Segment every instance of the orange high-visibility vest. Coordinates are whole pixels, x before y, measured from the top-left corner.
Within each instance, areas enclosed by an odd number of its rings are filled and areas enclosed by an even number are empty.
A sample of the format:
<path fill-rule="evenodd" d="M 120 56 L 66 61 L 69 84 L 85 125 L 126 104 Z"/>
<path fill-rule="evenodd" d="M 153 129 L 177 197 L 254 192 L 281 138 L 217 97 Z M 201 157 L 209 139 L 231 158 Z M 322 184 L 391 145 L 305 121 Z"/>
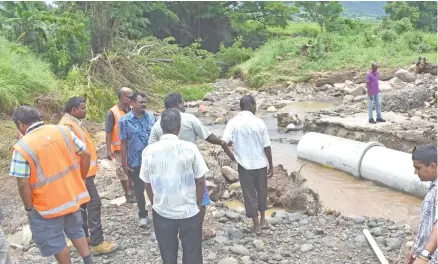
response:
<path fill-rule="evenodd" d="M 119 138 L 119 120 L 126 114 L 123 110 L 119 108 L 118 104 L 114 105 L 109 111 L 111 111 L 113 113 L 114 119 L 114 125 L 112 133 L 111 144 L 111 150 L 114 154 L 115 151 L 119 151 L 121 148 L 121 141 Z"/>
<path fill-rule="evenodd" d="M 30 165 L 30 175 L 29 182 L 32 193 L 32 202 L 35 209 L 43 218 L 53 218 L 63 216 L 78 211 L 81 205 L 91 200 L 80 172 L 80 166 L 76 158 L 75 148 L 70 131 L 65 127 L 57 125 L 45 125 L 27 134 L 14 145 L 14 149 L 20 153 Z"/>
<path fill-rule="evenodd" d="M 97 174 L 98 170 L 97 156 L 97 152 L 95 147 L 92 141 L 91 137 L 86 129 L 79 126 L 76 121 L 70 118 L 68 114 L 65 114 L 62 118 L 59 123 L 59 125 L 62 125 L 70 127 L 74 132 L 75 135 L 86 144 L 86 147 L 89 152 L 91 156 L 90 161 L 90 165 L 87 177 L 94 176 Z M 77 160 L 80 160 L 79 156 Z"/>

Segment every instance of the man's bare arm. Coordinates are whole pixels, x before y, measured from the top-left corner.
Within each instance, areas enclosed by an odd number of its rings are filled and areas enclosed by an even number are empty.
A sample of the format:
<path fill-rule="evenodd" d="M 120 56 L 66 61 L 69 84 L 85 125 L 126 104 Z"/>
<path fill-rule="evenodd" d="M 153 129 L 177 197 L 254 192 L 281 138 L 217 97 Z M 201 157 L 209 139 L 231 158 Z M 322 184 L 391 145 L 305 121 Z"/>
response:
<path fill-rule="evenodd" d="M 106 142 L 107 154 L 107 158 L 112 160 L 114 158 L 112 154 L 111 148 L 112 138 L 112 133 L 108 133 L 107 131 L 106 136 Z"/>
<path fill-rule="evenodd" d="M 202 206 L 202 201 L 204 190 L 204 186 L 205 176 L 198 179 L 195 179 L 196 184 L 197 202 L 199 208 L 203 207 Z"/>
<path fill-rule="evenodd" d="M 272 177 L 273 175 L 273 166 L 272 155 L 272 151 L 270 146 L 266 147 L 265 146 L 264 151 L 266 156 L 268 160 L 269 165 L 268 176 L 268 177 Z"/>
<path fill-rule="evenodd" d="M 432 255 L 436 250 L 437 249 L 438 237 L 438 221 L 436 221 L 431 232 L 429 239 L 425 247 L 425 249 L 429 251 Z"/>
<path fill-rule="evenodd" d="M 90 164 L 91 155 L 90 154 L 87 150 L 85 150 L 78 154 L 80 157 L 80 167 L 81 177 L 85 180 L 87 176 L 89 170 Z"/>
<path fill-rule="evenodd" d="M 150 183 L 145 183 L 145 187 L 147 195 L 151 203 L 152 206 L 153 204 L 154 195 L 153 192 L 152 187 Z"/>
<path fill-rule="evenodd" d="M 21 198 L 25 208 L 27 209 L 31 209 L 32 207 L 32 193 L 28 179 L 24 178 L 17 178 L 17 184 L 19 192 Z"/>
<path fill-rule="evenodd" d="M 206 141 L 212 144 L 216 145 L 220 145 L 229 158 L 233 161 L 235 161 L 235 159 L 234 155 L 230 149 L 229 148 L 228 144 L 224 141 L 222 140 L 212 133 L 211 135 L 206 138 Z"/>

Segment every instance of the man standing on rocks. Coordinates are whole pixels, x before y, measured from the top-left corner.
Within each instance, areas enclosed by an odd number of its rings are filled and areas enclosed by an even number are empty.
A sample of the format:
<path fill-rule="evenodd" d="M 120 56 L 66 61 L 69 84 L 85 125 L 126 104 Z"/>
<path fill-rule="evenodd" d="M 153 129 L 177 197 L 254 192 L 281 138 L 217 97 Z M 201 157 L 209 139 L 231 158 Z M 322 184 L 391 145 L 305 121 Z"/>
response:
<path fill-rule="evenodd" d="M 144 182 L 139 177 L 141 165 L 141 154 L 148 144 L 148 142 L 152 127 L 156 121 L 154 114 L 146 111 L 146 94 L 142 92 L 135 92 L 132 97 L 132 111 L 128 112 L 125 116 L 120 119 L 119 124 L 119 137 L 121 141 L 121 159 L 122 167 L 126 175 L 129 175 L 134 183 L 135 196 L 138 207 L 140 220 L 138 225 L 141 227 L 147 227 L 147 220 L 148 212 L 146 209 L 146 205 L 144 193 L 145 187 Z"/>
<path fill-rule="evenodd" d="M 92 253 L 95 255 L 107 254 L 116 250 L 118 246 L 116 243 L 104 241 L 104 238 L 101 221 L 101 199 L 97 190 L 94 180 L 98 171 L 97 156 L 97 152 L 91 137 L 86 129 L 83 125 L 82 121 L 86 116 L 87 111 L 85 98 L 80 97 L 72 97 L 67 102 L 64 110 L 65 114 L 58 124 L 66 126 L 84 143 L 91 156 L 90 165 L 85 182 L 91 200 L 87 203 L 84 203 L 81 207 L 83 222 L 83 227 L 88 241 L 91 246 Z"/>
<path fill-rule="evenodd" d="M 422 204 L 421 215 L 417 237 L 412 250 L 407 257 L 407 263 L 411 263 L 418 264 L 427 263 L 438 264 L 438 253 L 434 250 L 436 249 L 437 229 L 436 227 L 438 218 L 438 200 L 437 193 L 438 189 L 437 184 L 437 148 L 430 144 L 417 146 L 414 150 L 412 156 L 413 164 L 415 171 L 421 181 L 430 181 L 432 182 Z"/>
<path fill-rule="evenodd" d="M 379 78 L 378 67 L 377 63 L 373 62 L 371 66 L 371 71 L 370 71 L 366 74 L 366 78 L 368 98 L 368 107 L 369 123 L 375 124 L 377 120 L 377 122 L 387 122 L 382 118 L 381 111 L 381 101 L 379 87 Z M 373 103 L 375 104 L 377 117 L 376 121 L 374 120 L 373 115 Z"/>
<path fill-rule="evenodd" d="M 125 194 L 126 202 L 131 203 L 135 203 L 135 198 L 132 192 L 132 182 L 128 175 L 124 173 L 121 162 L 121 153 L 120 155 L 121 142 L 119 138 L 119 120 L 129 112 L 131 108 L 130 106 L 131 100 L 133 93 L 131 89 L 126 87 L 122 87 L 118 92 L 117 96 L 120 101 L 107 112 L 105 121 L 106 141 L 107 155 L 109 160 L 115 160 L 116 164 L 116 173 L 120 181 L 123 188 Z"/>
<path fill-rule="evenodd" d="M 155 233 L 159 246 L 163 264 L 177 264 L 178 252 L 178 235 L 182 242 L 183 254 L 182 264 L 203 264 L 202 249 L 202 230 L 200 208 L 201 210 L 204 190 L 205 174 L 209 171 L 206 164 L 196 145 L 178 138 L 181 127 L 181 114 L 179 110 L 172 108 L 165 110 L 161 116 L 160 124 L 164 133 L 158 142 L 149 145 L 142 153 L 142 163 L 140 177 L 146 184 L 146 191 L 153 207 L 153 221 Z"/>
<path fill-rule="evenodd" d="M 185 113 L 185 103 L 181 94 L 177 93 L 171 93 L 166 98 L 164 102 L 166 109 L 176 109 L 180 111 L 181 115 L 181 128 L 178 135 L 179 139 L 191 142 L 197 146 L 197 137 L 201 138 L 214 145 L 220 145 L 231 160 L 235 160 L 233 155 L 225 141 L 222 140 L 208 130 L 196 116 Z M 160 122 L 156 122 L 152 129 L 151 135 L 149 140 L 149 144 L 152 144 L 160 140 L 161 136 L 163 135 L 163 131 L 161 127 Z M 204 182 L 204 192 L 202 202 L 201 214 L 202 224 L 204 221 L 206 208 L 211 202 L 206 185 Z M 203 240 L 207 239 L 215 235 L 215 230 L 203 229 L 202 234 Z"/>
<path fill-rule="evenodd" d="M 84 182 L 88 173 L 90 162 L 90 154 L 86 149 L 85 144 L 73 133 L 63 126 L 55 125 L 45 125 L 39 113 L 34 108 L 27 106 L 22 106 L 17 108 L 13 114 L 13 120 L 23 137 L 14 146 L 11 165 L 9 175 L 16 177 L 20 196 L 28 216 L 33 240 L 39 248 L 43 256 L 46 257 L 54 255 L 59 264 L 71 264 L 70 251 L 66 244 L 65 235 L 69 238 L 83 259 L 84 264 L 93 264 L 93 262 L 82 225 L 80 206 L 91 200 Z"/>
<path fill-rule="evenodd" d="M 3 218 L 3 214 L 0 208 L 0 264 L 11 264 L 11 261 L 9 251 L 9 246 L 4 233 L 1 227 L 1 225 Z"/>
<path fill-rule="evenodd" d="M 254 224 L 253 231 L 258 234 L 261 232 L 261 227 L 266 226 L 265 213 L 267 206 L 267 178 L 273 176 L 273 166 L 269 135 L 266 126 L 262 120 L 255 116 L 256 108 L 256 102 L 253 96 L 243 96 L 240 101 L 241 112 L 229 121 L 223 134 L 223 140 L 228 143 L 232 143 L 234 147 L 236 160 L 238 164 L 238 173 L 244 199 L 244 204 L 247 217 L 252 219 Z"/>

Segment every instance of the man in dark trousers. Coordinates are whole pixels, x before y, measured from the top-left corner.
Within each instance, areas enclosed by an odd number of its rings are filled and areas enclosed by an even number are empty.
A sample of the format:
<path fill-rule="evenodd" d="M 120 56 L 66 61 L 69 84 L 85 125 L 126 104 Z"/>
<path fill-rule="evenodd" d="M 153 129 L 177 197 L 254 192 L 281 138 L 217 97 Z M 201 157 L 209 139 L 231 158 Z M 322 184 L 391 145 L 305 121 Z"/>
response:
<path fill-rule="evenodd" d="M 135 92 L 132 97 L 132 111 L 128 112 L 125 116 L 120 119 L 119 124 L 119 137 L 121 141 L 121 162 L 124 172 L 129 175 L 134 183 L 135 194 L 139 212 L 139 227 L 147 227 L 147 220 L 148 212 L 146 209 L 146 205 L 144 193 L 144 182 L 139 177 L 141 162 L 141 154 L 148 144 L 149 137 L 152 127 L 156 121 L 156 119 L 152 112 L 146 111 L 146 94 L 141 92 Z"/>
<path fill-rule="evenodd" d="M 159 246 L 163 264 L 177 264 L 178 252 L 178 235 L 181 240 L 183 251 L 182 264 L 203 264 L 202 249 L 202 229 L 200 212 L 204 190 L 205 174 L 209 171 L 206 164 L 196 145 L 178 138 L 181 127 L 181 115 L 179 110 L 171 108 L 164 111 L 161 116 L 160 124 L 164 133 L 158 142 L 151 144 L 143 151 L 140 177 L 146 184 L 146 192 L 153 205 L 153 221 L 155 233 Z"/>
<path fill-rule="evenodd" d="M 273 176 L 273 166 L 269 135 L 265 123 L 259 118 L 255 116 L 256 108 L 256 102 L 253 96 L 243 96 L 240 101 L 241 112 L 227 123 L 223 136 L 223 140 L 228 143 L 232 143 L 234 148 L 235 158 L 238 164 L 238 172 L 244 199 L 244 204 L 247 217 L 253 219 L 253 231 L 257 234 L 261 234 L 261 228 L 266 225 L 265 212 L 267 209 L 267 178 Z"/>
<path fill-rule="evenodd" d="M 171 93 L 166 97 L 164 102 L 166 109 L 176 109 L 180 111 L 181 115 L 181 128 L 178 135 L 179 138 L 197 145 L 197 141 L 198 137 L 214 145 L 220 145 L 228 156 L 234 161 L 234 156 L 226 143 L 208 130 L 197 117 L 191 114 L 185 113 L 185 103 L 181 94 L 177 93 Z M 149 139 L 149 144 L 152 144 L 160 140 L 161 136 L 163 135 L 163 131 L 160 125 L 160 122 L 156 122 L 152 129 L 151 135 Z M 204 182 L 204 191 L 202 203 L 201 214 L 202 224 L 204 221 L 206 208 L 211 202 L 206 185 Z M 212 237 L 215 235 L 215 231 L 211 229 L 203 229 L 202 236 L 204 240 Z"/>

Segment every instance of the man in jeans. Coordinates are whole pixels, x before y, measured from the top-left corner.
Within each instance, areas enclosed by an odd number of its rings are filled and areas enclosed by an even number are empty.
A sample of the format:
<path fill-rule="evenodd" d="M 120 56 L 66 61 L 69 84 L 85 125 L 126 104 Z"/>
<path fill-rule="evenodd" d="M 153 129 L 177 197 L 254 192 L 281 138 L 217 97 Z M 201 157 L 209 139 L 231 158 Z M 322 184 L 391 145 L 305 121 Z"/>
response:
<path fill-rule="evenodd" d="M 144 182 L 139 177 L 141 162 L 141 154 L 148 144 L 149 137 L 152 127 L 156 121 L 154 114 L 146 111 L 146 94 L 141 92 L 135 92 L 132 97 L 132 111 L 128 112 L 125 116 L 120 119 L 119 124 L 119 137 L 121 141 L 121 160 L 123 169 L 126 174 L 130 176 L 134 184 L 134 188 L 136 200 L 138 207 L 140 220 L 138 225 L 141 227 L 147 227 L 147 220 L 148 212 L 146 209 L 146 205 L 144 193 Z"/>
<path fill-rule="evenodd" d="M 11 261 L 9 253 L 9 247 L 4 233 L 1 227 L 2 219 L 3 221 L 3 214 L 0 208 L 0 264 L 11 264 Z"/>
<path fill-rule="evenodd" d="M 150 145 L 143 151 L 140 177 L 146 184 L 146 192 L 153 205 L 153 221 L 155 233 L 160 249 L 163 264 L 177 264 L 178 250 L 178 235 L 182 242 L 183 254 L 182 264 L 203 264 L 202 249 L 202 229 L 200 212 L 204 190 L 204 176 L 209 170 L 200 152 L 195 144 L 179 139 L 178 135 L 181 128 L 181 115 L 179 110 L 172 108 L 166 110 L 162 113 L 160 122 L 163 132 L 160 141 Z"/>
<path fill-rule="evenodd" d="M 370 71 L 366 74 L 366 78 L 368 98 L 368 107 L 369 123 L 375 124 L 377 120 L 377 122 L 387 122 L 382 118 L 381 111 L 381 101 L 379 87 L 379 75 L 378 70 L 377 72 L 378 67 L 377 63 L 372 63 L 371 67 L 371 71 Z M 377 117 L 376 121 L 374 120 L 373 115 L 373 103 L 375 104 Z"/>
<path fill-rule="evenodd" d="M 69 99 L 66 104 L 64 110 L 65 114 L 58 124 L 66 126 L 83 142 L 84 142 L 91 156 L 90 163 L 90 167 L 85 181 L 86 187 L 90 196 L 90 202 L 86 203 L 81 206 L 81 210 L 84 224 L 83 226 L 88 242 L 91 246 L 92 253 L 95 255 L 108 254 L 114 251 L 119 247 L 115 242 L 109 242 L 105 241 L 101 222 L 101 199 L 97 190 L 94 180 L 98 171 L 97 156 L 97 152 L 91 137 L 81 121 L 86 117 L 87 111 L 86 102 L 84 98 L 75 96 Z"/>
<path fill-rule="evenodd" d="M 261 228 L 266 225 L 265 212 L 267 209 L 267 198 L 268 184 L 267 178 L 273 176 L 273 166 L 269 135 L 266 126 L 262 120 L 255 116 L 256 108 L 256 102 L 253 96 L 243 96 L 240 101 L 241 112 L 229 121 L 223 133 L 223 140 L 228 144 L 232 143 L 235 151 L 235 158 L 238 164 L 238 173 L 244 199 L 244 204 L 247 218 L 252 218 L 254 225 L 252 231 L 257 234 L 261 234 Z"/>

